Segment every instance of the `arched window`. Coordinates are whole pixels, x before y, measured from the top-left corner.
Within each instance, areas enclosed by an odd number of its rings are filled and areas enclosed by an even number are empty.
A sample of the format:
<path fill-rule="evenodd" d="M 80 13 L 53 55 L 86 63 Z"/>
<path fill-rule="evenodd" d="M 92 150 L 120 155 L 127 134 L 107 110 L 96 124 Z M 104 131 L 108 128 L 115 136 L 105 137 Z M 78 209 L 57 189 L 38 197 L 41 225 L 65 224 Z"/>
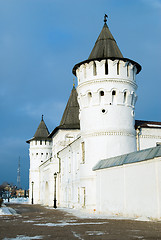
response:
<path fill-rule="evenodd" d="M 131 100 L 131 104 L 133 107 L 134 103 L 134 92 L 130 93 L 132 94 Z"/>
<path fill-rule="evenodd" d="M 93 66 L 93 75 L 96 76 L 97 74 L 96 63 L 94 61 Z"/>
<path fill-rule="evenodd" d="M 91 98 L 92 97 L 92 93 L 90 92 L 88 92 L 88 97 Z"/>
<path fill-rule="evenodd" d="M 127 99 L 127 92 L 125 90 L 124 95 L 123 103 L 126 103 Z"/>
<path fill-rule="evenodd" d="M 114 89 L 112 92 L 112 103 L 116 103 L 116 91 Z"/>
<path fill-rule="evenodd" d="M 117 75 L 121 74 L 120 73 L 120 64 L 118 60 L 117 65 Z"/>
<path fill-rule="evenodd" d="M 88 102 L 90 105 L 92 98 L 92 93 L 90 92 L 88 92 Z"/>
<path fill-rule="evenodd" d="M 108 60 L 106 58 L 105 67 L 105 75 L 108 75 Z"/>
<path fill-rule="evenodd" d="M 104 99 L 105 94 L 103 90 L 99 91 L 99 102 L 100 104 L 104 104 L 105 102 L 105 97 Z"/>
<path fill-rule="evenodd" d="M 100 96 L 104 96 L 104 91 L 100 91 Z"/>

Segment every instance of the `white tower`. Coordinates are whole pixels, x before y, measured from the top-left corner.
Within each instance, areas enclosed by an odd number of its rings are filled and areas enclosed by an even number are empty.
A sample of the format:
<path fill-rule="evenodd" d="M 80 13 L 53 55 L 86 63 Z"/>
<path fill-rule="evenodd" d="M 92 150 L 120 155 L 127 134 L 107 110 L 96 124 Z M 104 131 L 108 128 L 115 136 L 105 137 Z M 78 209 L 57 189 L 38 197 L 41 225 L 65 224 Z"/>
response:
<path fill-rule="evenodd" d="M 43 119 L 43 114 L 42 117 L 41 121 L 33 138 L 27 141 L 30 145 L 29 151 L 30 159 L 30 163 L 29 182 L 29 187 L 30 195 L 29 193 L 30 201 L 31 202 L 35 203 L 39 203 L 40 196 L 40 184 L 39 171 L 39 167 L 43 162 L 52 157 L 52 149 L 51 138 L 48 138 L 49 132 L 47 127 Z"/>
<path fill-rule="evenodd" d="M 139 73 L 142 67 L 137 63 L 129 59 L 123 57 L 106 23 L 106 14 L 105 16 L 103 28 L 88 59 L 75 65 L 72 72 L 77 76 L 78 82 L 77 93 L 78 91 L 78 100 L 80 108 L 80 122 L 81 134 L 84 144 L 86 161 L 90 168 L 91 169 L 99 160 L 135 151 L 136 149 L 136 140 L 134 124 L 135 124 L 134 115 L 135 103 L 137 99 L 136 91 L 137 87 L 135 79 L 135 75 Z"/>

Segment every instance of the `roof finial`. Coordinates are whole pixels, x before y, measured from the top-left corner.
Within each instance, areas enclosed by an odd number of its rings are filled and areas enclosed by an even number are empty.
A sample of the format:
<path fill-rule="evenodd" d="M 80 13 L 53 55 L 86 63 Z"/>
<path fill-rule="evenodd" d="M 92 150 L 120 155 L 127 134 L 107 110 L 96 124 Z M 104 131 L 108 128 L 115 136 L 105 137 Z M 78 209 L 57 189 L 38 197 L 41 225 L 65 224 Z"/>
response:
<path fill-rule="evenodd" d="M 104 16 L 104 23 L 106 24 L 108 16 L 106 13 Z"/>
<path fill-rule="evenodd" d="M 75 87 L 75 78 L 73 76 L 73 87 Z"/>
<path fill-rule="evenodd" d="M 42 113 L 42 120 L 43 122 L 43 117 L 44 115 Z"/>

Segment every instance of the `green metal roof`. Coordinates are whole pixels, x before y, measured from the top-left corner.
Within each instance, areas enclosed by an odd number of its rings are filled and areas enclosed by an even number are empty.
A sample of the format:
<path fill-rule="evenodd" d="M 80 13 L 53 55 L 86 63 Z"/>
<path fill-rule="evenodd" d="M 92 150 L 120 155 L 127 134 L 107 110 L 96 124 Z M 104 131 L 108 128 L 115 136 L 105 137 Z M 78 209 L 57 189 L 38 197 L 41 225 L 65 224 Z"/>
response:
<path fill-rule="evenodd" d="M 157 146 L 157 147 L 150 148 L 139 151 L 134 152 L 127 154 L 122 155 L 114 157 L 99 161 L 93 168 L 93 171 L 119 166 L 121 166 L 127 164 L 135 163 L 149 160 L 157 157 L 161 157 L 161 146 Z"/>

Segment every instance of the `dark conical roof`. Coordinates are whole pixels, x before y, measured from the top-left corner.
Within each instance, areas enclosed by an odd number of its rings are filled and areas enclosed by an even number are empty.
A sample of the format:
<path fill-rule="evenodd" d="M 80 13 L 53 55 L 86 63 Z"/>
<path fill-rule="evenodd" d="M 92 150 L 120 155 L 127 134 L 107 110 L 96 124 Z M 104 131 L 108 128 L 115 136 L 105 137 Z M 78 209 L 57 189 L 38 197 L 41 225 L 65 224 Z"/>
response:
<path fill-rule="evenodd" d="M 50 137 L 54 135 L 56 133 L 58 129 L 80 129 L 79 111 L 79 105 L 77 99 L 77 92 L 75 88 L 75 86 L 73 86 L 73 88 L 71 92 L 70 96 L 65 109 L 59 126 L 55 128 L 49 136 Z"/>
<path fill-rule="evenodd" d="M 49 136 L 49 131 L 44 121 L 43 116 L 42 114 L 42 118 L 40 123 L 37 129 L 33 138 L 27 141 L 27 143 L 28 143 L 33 140 L 51 140 L 47 137 Z"/>
<path fill-rule="evenodd" d="M 43 115 L 42 114 L 42 119 L 38 127 L 34 136 L 35 139 L 42 138 L 47 138 L 49 134 L 49 131 L 43 119 Z"/>
<path fill-rule="evenodd" d="M 85 63 L 87 63 L 93 60 L 101 61 L 103 59 L 107 59 L 116 60 L 114 59 L 122 60 L 126 62 L 130 62 L 134 65 L 135 65 L 137 69 L 137 73 L 139 73 L 141 70 L 141 66 L 136 62 L 130 59 L 126 58 L 124 58 L 119 48 L 106 23 L 107 20 L 104 20 L 105 22 L 101 32 L 90 55 L 88 59 L 79 63 L 75 65 L 72 71 L 75 76 L 76 74 L 76 69 L 80 67 L 79 66 Z"/>
<path fill-rule="evenodd" d="M 123 58 L 123 56 L 117 45 L 117 44 L 110 31 L 106 23 L 105 23 L 99 36 L 91 53 L 88 59 L 92 59 L 109 58 Z"/>
<path fill-rule="evenodd" d="M 60 125 L 61 126 L 64 128 L 79 128 L 80 124 L 79 117 L 79 105 L 77 99 L 77 92 L 74 86 L 73 88 L 70 95 L 69 99 L 64 112 L 61 120 Z"/>

